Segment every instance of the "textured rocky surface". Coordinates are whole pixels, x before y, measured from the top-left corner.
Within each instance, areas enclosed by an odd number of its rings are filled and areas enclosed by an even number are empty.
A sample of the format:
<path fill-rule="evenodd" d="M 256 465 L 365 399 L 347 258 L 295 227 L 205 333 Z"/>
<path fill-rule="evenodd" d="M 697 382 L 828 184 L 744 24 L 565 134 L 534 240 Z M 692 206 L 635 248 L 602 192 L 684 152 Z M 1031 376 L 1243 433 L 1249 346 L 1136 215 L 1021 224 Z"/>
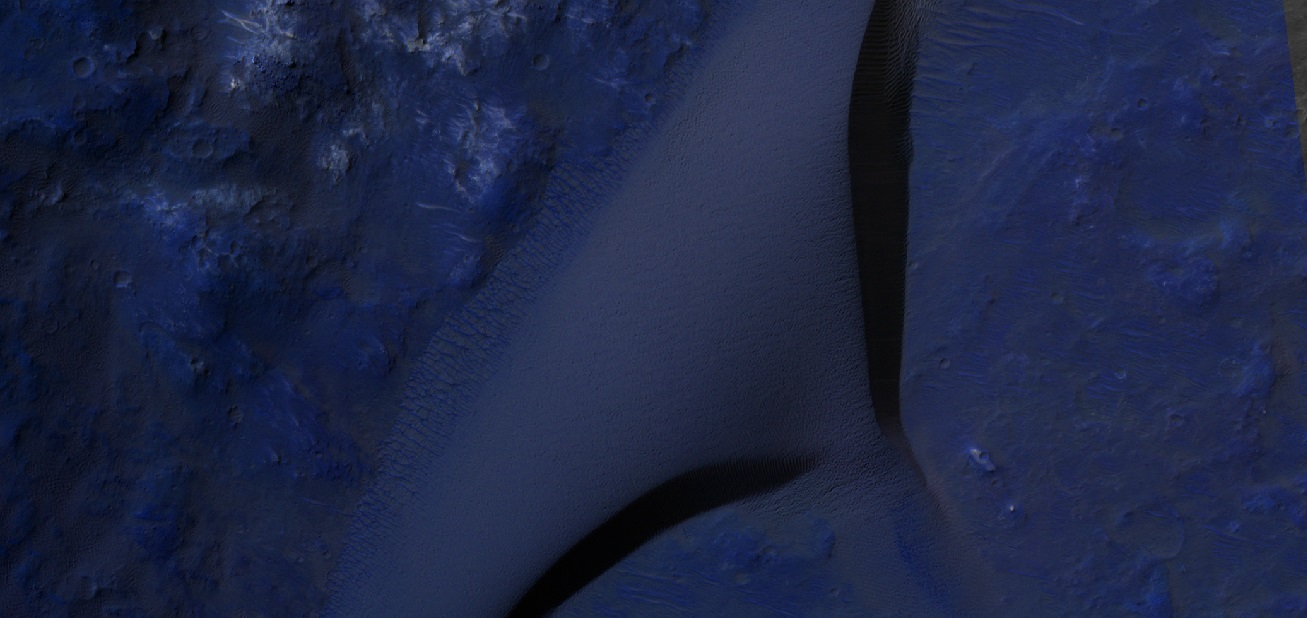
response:
<path fill-rule="evenodd" d="M 1238 3 L 1173 1 L 1076 3 L 943 1 L 924 35 L 913 110 L 914 158 L 903 422 L 934 485 L 944 490 L 994 566 L 1012 580 L 1037 581 L 1047 601 L 1069 616 L 1289 616 L 1307 612 L 1307 473 L 1304 342 L 1304 236 L 1307 206 L 1283 9 L 1277 0 Z"/>
<path fill-rule="evenodd" d="M 817 518 L 800 519 L 792 529 L 781 529 L 774 539 L 761 528 L 750 524 L 730 509 L 698 518 L 657 539 L 604 577 L 601 581 L 556 612 L 559 617 L 606 616 L 806 616 L 830 618 L 858 617 L 871 615 L 830 560 L 836 545 L 836 536 L 827 523 Z"/>
<path fill-rule="evenodd" d="M 447 396 L 484 375 L 478 363 L 500 343 L 483 326 L 517 319 L 484 297 L 514 300 L 543 273 L 513 270 L 506 286 L 487 291 L 488 275 L 549 216 L 557 232 L 525 250 L 561 256 L 590 214 L 562 197 L 612 188 L 625 155 L 678 92 L 671 76 L 690 68 L 719 4 L 604 0 L 262 1 L 0 0 L 0 416 L 0 615 L 216 616 L 312 615 L 324 606 L 356 503 L 374 507 L 413 488 L 404 471 L 431 443 L 403 444 L 409 425 L 390 433 L 397 414 L 455 414 L 456 408 L 404 409 L 416 391 L 439 403 L 429 382 L 410 381 L 424 351 Z M 1094 616 L 1290 616 L 1307 614 L 1307 415 L 1303 411 L 1307 208 L 1282 5 L 1275 1 L 1115 0 L 1094 3 L 945 0 L 929 4 L 914 98 L 912 220 L 903 423 L 925 473 L 1015 606 Z M 562 615 L 875 616 L 883 591 L 847 583 L 866 565 L 829 521 L 806 512 L 782 521 L 730 508 L 693 520 L 658 538 L 573 598 Z M 936 540 L 906 536 L 882 548 L 910 563 Z M 878 487 L 851 483 L 831 500 L 864 499 Z M 919 559 L 925 589 L 942 571 Z"/>
<path fill-rule="evenodd" d="M 7 615 L 301 615 L 320 605 L 350 511 L 374 471 L 376 443 L 391 428 L 408 365 L 446 311 L 460 304 L 533 221 L 532 205 L 551 170 L 573 159 L 603 157 L 625 125 L 647 121 L 663 104 L 659 81 L 694 44 L 706 10 L 699 3 L 515 2 L 468 0 L 445 2 L 25 2 L 10 0 L 0 10 L 0 89 L 0 341 L 3 345 L 0 476 L 1 606 Z"/>
<path fill-rule="evenodd" d="M 1147 2 L 1041 3 L 969 0 L 941 2 L 926 14 L 912 113 L 913 161 L 903 421 L 914 452 L 956 521 L 980 547 L 1011 615 L 1160 616 L 1299 616 L 1307 612 L 1307 463 L 1303 379 L 1303 238 L 1307 204 L 1284 19 L 1280 3 Z M 790 615 L 782 608 L 760 609 L 753 594 L 715 574 L 664 558 L 674 545 L 669 537 L 600 579 L 567 608 L 576 615 L 602 614 L 597 598 L 632 615 L 675 615 L 692 601 L 732 603 L 739 615 Z M 851 608 L 810 600 L 814 615 L 840 615 Z M 705 557 L 719 538 L 696 526 Z M 886 608 L 872 603 L 851 610 L 872 615 Z M 810 574 L 827 573 L 818 559 L 806 565 Z"/>

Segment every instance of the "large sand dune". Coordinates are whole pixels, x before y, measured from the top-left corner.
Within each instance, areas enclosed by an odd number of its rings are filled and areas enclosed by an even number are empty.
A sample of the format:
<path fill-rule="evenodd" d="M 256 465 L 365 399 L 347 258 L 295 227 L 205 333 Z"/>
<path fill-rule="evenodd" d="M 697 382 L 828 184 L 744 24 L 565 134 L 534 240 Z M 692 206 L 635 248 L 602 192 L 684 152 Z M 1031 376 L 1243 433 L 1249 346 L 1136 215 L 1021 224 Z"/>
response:
<path fill-rule="evenodd" d="M 839 547 L 832 559 L 867 607 L 895 608 L 913 615 L 948 614 L 963 597 L 960 573 L 966 552 L 955 546 L 946 560 L 940 551 L 948 535 L 920 480 L 876 429 L 869 394 L 848 182 L 847 117 L 852 75 L 872 2 L 805 1 L 760 3 L 738 11 L 689 80 L 681 102 L 644 145 L 571 257 L 520 311 L 523 317 L 480 387 L 428 466 L 411 470 L 413 494 L 372 547 L 348 566 L 357 579 L 342 585 L 335 610 L 342 615 L 500 616 L 555 559 L 624 506 L 661 482 L 700 466 L 762 456 L 816 456 L 816 468 L 784 488 L 739 506 L 757 521 L 781 526 L 785 518 L 818 515 L 830 521 Z M 496 276 L 512 273 L 516 256 Z"/>

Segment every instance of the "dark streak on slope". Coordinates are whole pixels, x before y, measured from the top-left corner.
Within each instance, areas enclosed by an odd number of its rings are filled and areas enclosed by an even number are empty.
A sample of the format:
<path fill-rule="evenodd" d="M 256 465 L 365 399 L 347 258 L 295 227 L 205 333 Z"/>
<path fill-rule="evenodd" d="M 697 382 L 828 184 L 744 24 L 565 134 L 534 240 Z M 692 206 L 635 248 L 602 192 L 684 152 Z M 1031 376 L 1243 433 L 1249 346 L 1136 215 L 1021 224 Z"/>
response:
<path fill-rule="evenodd" d="M 810 470 L 814 463 L 811 459 L 792 457 L 759 459 L 721 464 L 697 469 L 674 478 L 642 495 L 585 537 L 555 562 L 531 587 L 508 614 L 509 618 L 521 618 L 547 615 L 592 581 L 661 532 L 704 512 L 775 489 Z"/>
<path fill-rule="evenodd" d="M 914 0 L 877 0 L 866 30 L 853 83 L 849 122 L 849 157 L 852 194 L 872 398 L 881 431 L 904 451 L 906 447 L 900 415 L 900 379 L 905 307 L 907 234 L 911 151 L 909 112 L 919 34 L 921 11 Z"/>

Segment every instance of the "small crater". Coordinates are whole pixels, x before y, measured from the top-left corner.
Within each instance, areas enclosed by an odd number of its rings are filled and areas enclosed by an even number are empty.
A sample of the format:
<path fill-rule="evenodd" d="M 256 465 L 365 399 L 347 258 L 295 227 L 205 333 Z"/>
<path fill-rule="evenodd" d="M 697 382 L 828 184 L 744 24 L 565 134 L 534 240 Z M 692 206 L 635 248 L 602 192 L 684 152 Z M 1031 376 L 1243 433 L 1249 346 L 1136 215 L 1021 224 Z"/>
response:
<path fill-rule="evenodd" d="M 1140 552 L 1156 558 L 1169 559 L 1178 555 L 1183 547 L 1185 538 L 1185 529 L 1184 524 L 1177 511 L 1166 504 L 1150 504 L 1128 509 L 1118 514 L 1109 533 L 1113 541 L 1126 547 L 1135 552 Z"/>
<path fill-rule="evenodd" d="M 130 273 L 123 271 L 117 271 L 114 276 L 114 286 L 121 289 L 129 288 L 132 284 L 132 277 Z"/>
<path fill-rule="evenodd" d="M 543 71 L 550 66 L 550 57 L 546 54 L 536 54 L 532 61 L 532 66 L 534 69 Z"/>
<path fill-rule="evenodd" d="M 208 158 L 214 151 L 214 146 L 209 140 L 199 139 L 192 144 L 192 154 L 199 158 Z"/>
<path fill-rule="evenodd" d="M 73 61 L 72 65 L 72 69 L 75 76 L 80 79 L 84 79 L 88 77 L 94 72 L 95 68 L 94 61 L 87 57 L 80 57 Z"/>

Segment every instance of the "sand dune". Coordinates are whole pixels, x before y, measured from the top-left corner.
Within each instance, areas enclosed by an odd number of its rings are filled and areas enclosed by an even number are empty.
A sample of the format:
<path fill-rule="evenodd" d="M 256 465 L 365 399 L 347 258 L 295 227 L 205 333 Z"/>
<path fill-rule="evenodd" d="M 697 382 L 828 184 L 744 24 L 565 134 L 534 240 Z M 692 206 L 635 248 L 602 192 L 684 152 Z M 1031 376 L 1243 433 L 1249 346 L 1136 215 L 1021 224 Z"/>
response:
<path fill-rule="evenodd" d="M 352 554 L 353 581 L 340 585 L 334 615 L 491 616 L 504 614 L 534 579 L 586 533 L 657 484 L 697 467 L 752 457 L 813 455 L 818 466 L 784 488 L 735 507 L 763 525 L 814 513 L 831 521 L 840 549 L 832 558 L 866 607 L 895 608 L 914 616 L 948 613 L 964 594 L 934 580 L 964 567 L 942 555 L 943 528 L 919 479 L 875 428 L 868 387 L 848 181 L 847 118 L 851 80 L 871 1 L 806 0 L 758 3 L 735 14 L 687 84 L 680 104 L 650 137 L 567 260 L 535 295 L 508 313 L 523 316 L 500 354 L 486 360 L 485 378 L 427 466 L 411 470 L 413 494 L 367 551 Z M 494 276 L 511 276 L 514 259 L 532 259 L 520 252 Z M 903 553 L 903 538 L 914 539 L 910 558 Z"/>

